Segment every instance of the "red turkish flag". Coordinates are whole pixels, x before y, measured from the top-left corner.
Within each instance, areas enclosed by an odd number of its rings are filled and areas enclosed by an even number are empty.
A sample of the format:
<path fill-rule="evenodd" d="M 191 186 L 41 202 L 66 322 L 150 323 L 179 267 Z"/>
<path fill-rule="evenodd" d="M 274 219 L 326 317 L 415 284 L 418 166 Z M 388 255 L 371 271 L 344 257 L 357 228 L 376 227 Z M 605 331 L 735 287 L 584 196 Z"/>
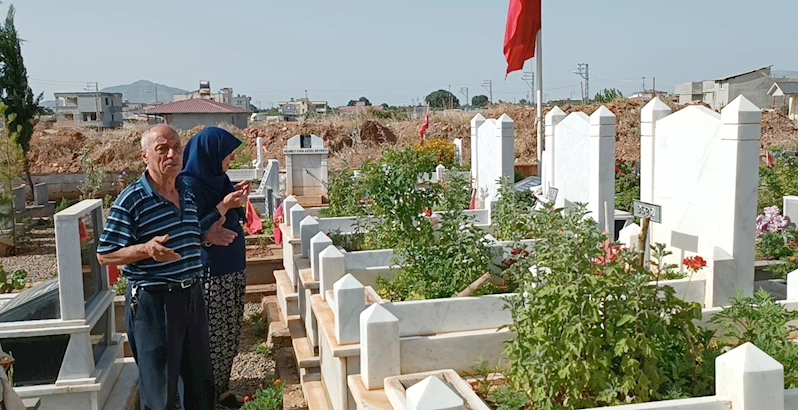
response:
<path fill-rule="evenodd" d="M 424 139 L 425 134 L 427 130 L 429 127 L 429 115 L 428 112 L 425 116 L 425 120 L 420 129 L 420 134 L 422 139 Z"/>
<path fill-rule="evenodd" d="M 504 52 L 508 65 L 506 74 L 523 69 L 524 62 L 535 56 L 536 41 L 538 32 L 541 30 L 541 0 L 510 0 L 505 36 L 504 47 Z"/>
<path fill-rule="evenodd" d="M 248 198 L 247 203 L 247 208 L 245 216 L 247 220 L 246 224 L 244 228 L 246 233 L 249 235 L 255 235 L 260 233 L 263 229 L 262 222 L 254 206 Z"/>
<path fill-rule="evenodd" d="M 774 168 L 775 164 L 774 162 L 774 158 L 771 152 L 769 151 L 768 150 L 766 160 L 767 158 L 767 164 L 769 168 Z"/>

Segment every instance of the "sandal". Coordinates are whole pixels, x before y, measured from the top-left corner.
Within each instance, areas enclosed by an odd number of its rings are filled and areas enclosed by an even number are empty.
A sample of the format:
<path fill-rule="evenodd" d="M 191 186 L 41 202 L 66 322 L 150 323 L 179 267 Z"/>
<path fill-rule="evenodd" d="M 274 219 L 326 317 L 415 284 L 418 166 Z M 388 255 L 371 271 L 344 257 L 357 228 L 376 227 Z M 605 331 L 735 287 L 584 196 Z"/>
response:
<path fill-rule="evenodd" d="M 243 401 L 239 402 L 238 397 L 234 394 L 230 392 L 225 392 L 227 393 L 223 393 L 219 400 L 218 403 L 226 407 L 231 408 L 239 408 L 243 405 Z M 221 397 L 226 396 L 222 399 Z"/>

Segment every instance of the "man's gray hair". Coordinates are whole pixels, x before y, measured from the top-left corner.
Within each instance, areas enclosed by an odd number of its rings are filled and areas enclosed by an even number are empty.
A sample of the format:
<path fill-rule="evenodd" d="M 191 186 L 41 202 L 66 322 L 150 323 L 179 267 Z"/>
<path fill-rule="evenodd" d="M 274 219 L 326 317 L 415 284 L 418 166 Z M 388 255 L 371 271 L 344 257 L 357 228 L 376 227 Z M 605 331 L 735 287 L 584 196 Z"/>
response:
<path fill-rule="evenodd" d="M 158 134 L 158 130 L 157 132 L 156 129 L 161 128 L 166 128 L 176 133 L 178 132 L 168 125 L 161 124 L 156 126 L 149 129 L 142 134 L 141 139 L 141 149 L 146 150 L 149 144 L 150 136 L 154 134 Z"/>

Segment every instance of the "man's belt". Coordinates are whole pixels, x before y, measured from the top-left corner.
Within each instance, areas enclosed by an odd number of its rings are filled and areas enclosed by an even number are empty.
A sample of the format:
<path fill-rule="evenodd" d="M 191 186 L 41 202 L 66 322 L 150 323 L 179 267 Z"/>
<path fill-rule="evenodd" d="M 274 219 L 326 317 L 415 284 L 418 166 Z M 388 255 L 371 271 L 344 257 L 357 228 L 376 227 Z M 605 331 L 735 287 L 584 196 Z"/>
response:
<path fill-rule="evenodd" d="M 190 288 L 201 280 L 198 278 L 192 278 L 181 282 L 174 282 L 151 284 L 139 285 L 140 288 L 147 291 L 164 292 L 170 292 L 176 290 L 184 290 Z"/>

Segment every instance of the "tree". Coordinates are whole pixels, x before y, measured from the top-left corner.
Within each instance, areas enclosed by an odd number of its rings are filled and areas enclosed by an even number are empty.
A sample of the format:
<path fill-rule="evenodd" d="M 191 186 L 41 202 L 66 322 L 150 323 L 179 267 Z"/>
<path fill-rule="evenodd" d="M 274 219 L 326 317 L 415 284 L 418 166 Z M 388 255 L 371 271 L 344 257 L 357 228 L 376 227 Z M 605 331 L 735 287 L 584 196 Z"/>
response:
<path fill-rule="evenodd" d="M 458 98 L 453 94 L 445 90 L 441 89 L 442 90 L 435 91 L 431 93 L 425 97 L 425 102 L 433 108 L 459 108 L 460 104 Z"/>
<path fill-rule="evenodd" d="M 362 96 L 357 100 L 350 100 L 347 105 L 348 106 L 354 106 L 359 102 L 364 102 L 366 106 L 371 106 L 372 104 L 367 98 Z"/>
<path fill-rule="evenodd" d="M 29 186 L 33 186 L 27 154 L 30 148 L 30 142 L 39 115 L 44 113 L 39 105 L 43 97 L 43 93 L 35 97 L 28 83 L 28 78 L 21 51 L 20 39 L 14 23 L 15 7 L 11 5 L 8 11 L 6 20 L 0 29 L 0 101 L 8 107 L 8 113 L 15 113 L 15 118 L 9 122 L 10 116 L 4 117 L 9 124 L 11 130 L 18 130 L 17 140 L 23 152 L 24 157 L 23 166 L 25 175 Z"/>
<path fill-rule="evenodd" d="M 11 239 L 15 249 L 17 243 L 16 220 L 14 201 L 13 184 L 23 169 L 24 157 L 20 144 L 18 142 L 19 130 L 20 132 L 23 126 L 17 125 L 15 129 L 12 126 L 16 119 L 16 115 L 7 111 L 8 107 L 0 102 L 0 116 L 5 119 L 2 125 L 0 135 L 0 183 L 2 187 L 2 192 L 0 192 L 0 226 L 6 225 L 10 227 Z"/>
<path fill-rule="evenodd" d="M 483 95 L 477 95 L 472 98 L 471 103 L 472 106 L 475 107 L 483 108 L 487 106 L 489 102 L 489 98 L 487 96 Z"/>
<path fill-rule="evenodd" d="M 608 103 L 624 97 L 623 96 L 622 93 L 618 90 L 614 88 L 610 89 L 604 89 L 596 94 L 594 101 L 598 103 Z"/>

